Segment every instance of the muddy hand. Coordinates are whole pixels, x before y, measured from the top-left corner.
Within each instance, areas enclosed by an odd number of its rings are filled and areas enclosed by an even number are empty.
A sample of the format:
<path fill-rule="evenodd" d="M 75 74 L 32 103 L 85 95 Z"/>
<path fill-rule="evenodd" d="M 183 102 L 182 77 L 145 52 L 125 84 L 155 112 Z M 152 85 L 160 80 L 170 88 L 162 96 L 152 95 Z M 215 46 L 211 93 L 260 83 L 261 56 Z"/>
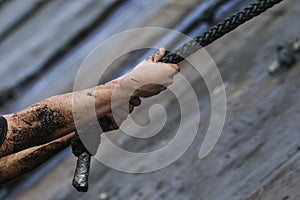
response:
<path fill-rule="evenodd" d="M 112 124 L 110 127 L 111 130 L 118 129 L 122 122 L 127 118 L 128 114 L 132 112 L 135 107 L 140 105 L 141 103 L 140 97 L 150 97 L 158 94 L 162 91 L 166 89 L 169 85 L 173 83 L 173 79 L 174 75 L 178 73 L 179 69 L 177 64 L 164 63 L 158 62 L 165 54 L 165 48 L 160 48 L 156 53 L 150 56 L 146 59 L 140 63 L 130 72 L 111 82 L 117 83 L 113 90 L 111 106 L 112 110 L 107 116 L 111 120 Z M 122 99 L 123 104 L 115 103 L 120 101 Z"/>

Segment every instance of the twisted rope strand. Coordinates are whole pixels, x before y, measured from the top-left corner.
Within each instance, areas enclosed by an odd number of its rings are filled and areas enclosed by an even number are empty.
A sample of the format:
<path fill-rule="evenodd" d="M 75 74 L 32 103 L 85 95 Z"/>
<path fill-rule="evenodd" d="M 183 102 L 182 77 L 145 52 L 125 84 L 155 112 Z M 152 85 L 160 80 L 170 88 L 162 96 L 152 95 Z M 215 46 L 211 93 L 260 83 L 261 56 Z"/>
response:
<path fill-rule="evenodd" d="M 242 10 L 229 17 L 223 21 L 212 27 L 201 35 L 190 41 L 186 43 L 181 47 L 173 53 L 169 52 L 159 61 L 166 63 L 174 63 L 176 64 L 180 62 L 185 58 L 191 55 L 201 48 L 206 46 L 210 44 L 238 27 L 251 19 L 259 15 L 268 9 L 279 3 L 284 0 L 260 0 L 254 3 L 253 3 Z"/>
<path fill-rule="evenodd" d="M 185 58 L 191 55 L 199 49 L 208 45 L 235 29 L 239 26 L 277 4 L 284 0 L 258 0 L 258 2 L 252 4 L 228 18 L 223 21 L 212 27 L 201 35 L 183 45 L 181 48 L 177 49 L 174 53 L 169 52 L 159 61 L 166 63 L 177 63 L 181 62 Z M 87 191 L 88 181 L 88 170 L 90 163 L 90 159 L 85 159 L 79 156 L 79 160 L 76 169 L 75 175 L 73 180 L 73 184 L 78 191 Z M 104 117 L 100 119 L 100 124 L 103 123 L 106 125 L 101 125 L 102 128 L 107 129 L 111 123 L 109 119 Z M 83 151 L 82 155 L 87 151 Z M 83 178 L 79 178 L 82 176 Z"/>

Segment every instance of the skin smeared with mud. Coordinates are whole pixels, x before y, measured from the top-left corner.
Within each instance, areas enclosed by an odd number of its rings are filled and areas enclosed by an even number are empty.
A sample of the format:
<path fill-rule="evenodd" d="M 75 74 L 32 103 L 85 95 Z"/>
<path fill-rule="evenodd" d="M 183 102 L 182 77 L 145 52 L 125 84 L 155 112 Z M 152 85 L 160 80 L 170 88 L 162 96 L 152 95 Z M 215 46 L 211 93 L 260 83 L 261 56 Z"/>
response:
<path fill-rule="evenodd" d="M 157 94 L 166 89 L 166 87 L 172 83 L 173 77 L 179 70 L 179 66 L 175 64 L 157 63 L 165 54 L 165 49 L 160 49 L 157 53 L 149 57 L 130 72 L 119 78 L 100 86 L 84 90 L 52 97 L 31 106 L 19 112 L 3 116 L 7 121 L 8 132 L 4 142 L 0 148 L 0 184 L 6 183 L 7 181 L 12 180 L 30 171 L 44 162 L 61 150 L 70 144 L 70 140 L 74 135 L 76 128 L 81 128 L 95 120 L 94 115 L 91 115 L 91 111 L 96 111 L 96 118 L 100 119 L 105 116 L 113 123 L 108 126 L 110 130 L 117 129 L 122 121 L 132 112 L 134 106 L 139 106 L 141 102 L 139 97 L 149 97 Z M 113 106 L 121 110 L 115 115 L 112 115 L 112 101 Z M 80 119 L 78 123 L 75 128 L 74 116 Z M 117 94 L 117 98 L 113 99 L 113 94 Z"/>
<path fill-rule="evenodd" d="M 108 103 L 110 99 L 112 85 L 104 85 L 99 87 L 95 90 L 100 91 L 97 97 L 87 95 L 88 92 L 95 92 L 93 91 L 82 91 L 71 94 L 65 94 L 49 98 L 22 111 L 9 115 L 5 115 L 8 125 L 8 129 L 7 136 L 3 144 L 0 148 L 0 157 L 2 157 L 25 149 L 34 146 L 40 145 L 46 143 L 63 136 L 69 133 L 74 132 L 75 128 L 72 110 L 72 95 L 76 95 L 80 99 L 80 104 L 77 109 L 81 114 L 82 124 L 88 123 L 92 120 L 87 113 L 85 109 L 87 103 L 86 98 L 93 98 L 98 108 L 96 113 L 100 116 L 108 113 L 110 109 L 110 104 Z"/>
<path fill-rule="evenodd" d="M 37 104 L 38 109 L 27 112 L 25 118 L 22 113 L 15 114 L 11 117 L 17 122 L 21 121 L 27 125 L 20 126 L 20 124 L 11 128 L 11 138 L 13 142 L 13 151 L 18 151 L 26 148 L 32 145 L 34 146 L 52 139 L 51 134 L 54 133 L 58 129 L 62 129 L 66 127 L 64 115 L 57 109 L 50 109 L 46 104 L 41 107 Z M 30 145 L 23 141 L 31 141 Z M 37 134 L 34 133 L 41 133 Z"/>
<path fill-rule="evenodd" d="M 76 106 L 76 114 L 79 119 L 80 117 L 80 126 L 83 126 L 93 121 L 94 118 L 91 116 L 87 107 L 90 106 L 91 100 L 95 104 L 97 117 L 100 118 L 106 115 L 110 117 L 114 117 L 110 114 L 111 110 L 111 103 L 110 105 L 112 91 L 119 82 L 115 81 L 94 88 L 72 93 L 52 97 L 14 114 L 4 115 L 8 124 L 8 129 L 7 136 L 3 144 L 0 148 L 0 157 L 2 157 L 28 148 L 46 143 L 75 131 L 75 127 L 72 106 Z M 134 105 L 140 104 L 140 101 L 135 98 L 134 97 L 130 103 L 130 110 L 132 110 Z M 76 97 L 76 104 L 71 100 Z M 118 127 L 112 124 L 112 128 L 116 128 Z"/>
<path fill-rule="evenodd" d="M 28 108 L 16 113 L 8 115 L 4 115 L 8 124 L 8 129 L 7 136 L 3 144 L 0 148 L 0 157 L 2 157 L 28 148 L 46 143 L 75 131 L 74 114 L 80 123 L 75 126 L 80 128 L 94 120 L 94 116 L 91 116 L 91 112 L 96 111 L 97 119 L 105 116 L 109 117 L 111 121 L 115 123 L 111 109 L 112 93 L 117 94 L 117 98 L 113 98 L 114 106 L 121 106 L 129 103 L 129 110 L 132 110 L 135 105 L 140 104 L 139 97 L 149 97 L 157 94 L 163 90 L 172 83 L 173 76 L 179 71 L 178 65 L 172 64 L 158 63 L 165 53 L 165 49 L 160 49 L 157 53 L 149 57 L 138 65 L 129 73 L 103 85 L 88 89 L 71 93 L 55 96 L 40 102 Z M 111 128 L 114 129 L 118 128 L 118 125 L 112 124 Z M 92 104 L 94 110 L 90 110 Z M 121 121 L 125 118 L 122 115 Z"/>
<path fill-rule="evenodd" d="M 1 158 L 0 159 L 0 185 L 4 185 L 3 184 L 20 177 L 20 176 L 31 171 L 42 164 L 56 154 L 68 146 L 69 146 L 71 139 L 74 135 L 74 132 L 65 136 L 46 144 L 39 146 L 30 148 L 14 154 Z"/>

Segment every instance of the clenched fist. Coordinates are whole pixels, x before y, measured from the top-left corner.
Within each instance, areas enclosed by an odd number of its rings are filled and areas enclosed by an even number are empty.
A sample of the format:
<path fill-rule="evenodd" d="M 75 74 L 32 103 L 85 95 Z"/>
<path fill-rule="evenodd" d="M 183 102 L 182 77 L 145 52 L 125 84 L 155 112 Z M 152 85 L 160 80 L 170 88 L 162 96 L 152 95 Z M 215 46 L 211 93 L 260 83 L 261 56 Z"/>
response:
<path fill-rule="evenodd" d="M 176 73 L 180 70 L 177 64 L 164 63 L 158 62 L 165 54 L 165 48 L 160 48 L 158 52 L 157 52 L 140 63 L 130 72 L 110 82 L 111 83 L 116 84 L 112 92 L 112 97 L 111 104 L 113 115 L 110 113 L 107 115 L 113 123 L 111 129 L 117 129 L 121 123 L 125 120 L 128 114 L 132 112 L 135 106 L 139 106 L 141 102 L 140 97 L 150 97 L 158 94 L 162 91 L 166 89 L 169 85 L 173 83 L 173 78 Z M 120 100 L 122 103 L 120 104 Z"/>

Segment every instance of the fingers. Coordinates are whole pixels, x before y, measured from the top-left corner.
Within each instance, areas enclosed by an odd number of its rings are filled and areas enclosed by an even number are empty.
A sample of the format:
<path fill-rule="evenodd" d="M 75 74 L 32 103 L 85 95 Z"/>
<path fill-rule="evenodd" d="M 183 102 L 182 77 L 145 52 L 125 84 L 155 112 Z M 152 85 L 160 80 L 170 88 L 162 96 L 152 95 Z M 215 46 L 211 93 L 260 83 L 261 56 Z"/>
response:
<path fill-rule="evenodd" d="M 139 97 L 131 97 L 130 102 L 129 103 L 136 107 L 137 105 L 138 107 L 141 103 L 141 101 Z"/>
<path fill-rule="evenodd" d="M 165 54 L 166 50 L 164 48 L 160 48 L 156 53 L 150 56 L 145 60 L 149 62 L 153 62 L 157 63 Z M 167 63 L 161 63 L 159 64 L 164 64 L 172 68 L 178 72 L 180 71 L 180 69 L 178 65 L 177 64 Z"/>
<path fill-rule="evenodd" d="M 165 49 L 164 48 L 160 48 L 158 52 L 157 52 L 153 55 L 154 57 L 154 62 L 158 62 L 164 55 L 165 53 Z"/>
<path fill-rule="evenodd" d="M 178 72 L 180 71 L 180 69 L 178 65 L 177 64 L 173 64 L 169 63 L 167 64 L 165 64 L 172 68 Z"/>
<path fill-rule="evenodd" d="M 111 123 L 109 127 L 109 131 L 115 130 L 119 128 L 118 123 L 119 125 L 119 120 L 118 122 L 119 118 L 118 120 L 114 118 L 116 117 L 111 113 L 107 114 L 106 116 L 110 119 Z"/>
<path fill-rule="evenodd" d="M 158 94 L 164 90 L 166 90 L 167 87 L 163 85 L 157 84 L 146 84 L 136 90 L 135 93 L 140 96 L 140 97 L 145 98 L 157 95 Z"/>
<path fill-rule="evenodd" d="M 111 123 L 109 127 L 109 131 L 115 130 L 119 128 L 119 127 L 122 123 L 128 116 L 129 114 L 133 112 L 134 108 L 135 107 L 139 106 L 141 103 L 141 101 L 139 97 L 133 96 L 132 98 L 131 96 L 129 103 L 121 105 L 113 110 L 113 113 L 111 112 L 106 115 L 109 119 L 110 119 Z"/>
<path fill-rule="evenodd" d="M 122 118 L 126 119 L 128 114 L 132 113 L 133 109 L 134 111 L 134 107 L 133 105 L 129 103 L 130 104 L 125 104 L 120 106 L 119 109 L 120 111 L 121 109 L 122 115 L 123 116 L 125 116 Z"/>
<path fill-rule="evenodd" d="M 160 48 L 156 53 L 150 56 L 146 59 L 146 61 L 151 62 L 157 62 L 163 57 L 165 53 L 165 49 L 164 48 Z"/>

